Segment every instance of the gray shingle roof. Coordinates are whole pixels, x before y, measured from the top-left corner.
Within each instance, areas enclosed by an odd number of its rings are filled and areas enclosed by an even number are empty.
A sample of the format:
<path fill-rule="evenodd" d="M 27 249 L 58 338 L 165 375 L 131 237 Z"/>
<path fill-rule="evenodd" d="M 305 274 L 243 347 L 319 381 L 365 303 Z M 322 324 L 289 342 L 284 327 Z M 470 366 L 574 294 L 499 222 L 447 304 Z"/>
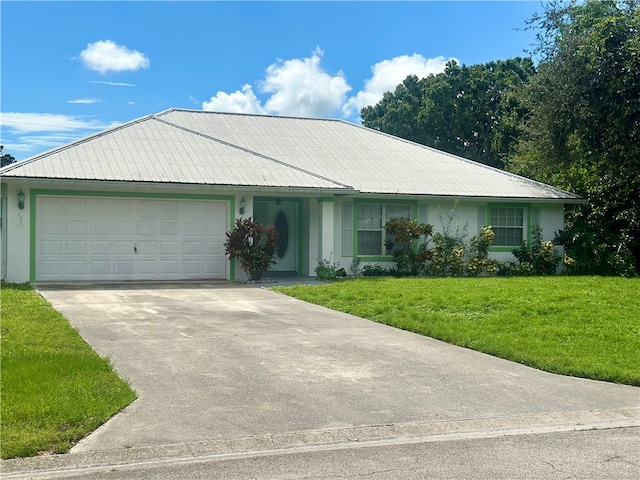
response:
<path fill-rule="evenodd" d="M 505 198 L 574 200 L 580 197 L 553 187 L 427 147 L 339 120 L 335 120 L 220 113 L 172 109 L 153 116 L 146 117 L 29 159 L 1 170 L 3 176 L 182 183 L 195 184 L 332 189 L 345 192 L 356 190 L 363 193 Z"/>

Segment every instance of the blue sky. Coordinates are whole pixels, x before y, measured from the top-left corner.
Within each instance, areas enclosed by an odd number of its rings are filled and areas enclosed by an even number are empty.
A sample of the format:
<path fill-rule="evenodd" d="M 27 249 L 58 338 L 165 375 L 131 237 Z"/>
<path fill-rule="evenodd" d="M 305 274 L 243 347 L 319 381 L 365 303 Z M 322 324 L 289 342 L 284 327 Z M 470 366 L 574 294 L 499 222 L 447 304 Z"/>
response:
<path fill-rule="evenodd" d="M 358 123 L 360 108 L 375 103 L 409 74 L 424 76 L 442 71 L 450 58 L 468 65 L 526 55 L 536 32 L 523 30 L 527 19 L 543 9 L 539 1 L 360 2 L 184 2 L 180 1 L 110 2 L 41 2 L 1 1 L 1 140 L 6 152 L 20 160 L 130 120 L 175 107 L 220 111 L 339 118 Z"/>

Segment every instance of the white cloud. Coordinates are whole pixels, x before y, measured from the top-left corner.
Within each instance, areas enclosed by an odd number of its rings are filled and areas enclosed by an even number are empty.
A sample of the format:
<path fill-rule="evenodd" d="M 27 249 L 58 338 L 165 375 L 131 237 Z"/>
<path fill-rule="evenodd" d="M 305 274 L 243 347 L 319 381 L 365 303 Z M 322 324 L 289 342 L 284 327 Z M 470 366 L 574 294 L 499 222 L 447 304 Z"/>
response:
<path fill-rule="evenodd" d="M 15 156 L 19 161 L 27 157 L 42 151 L 57 147 L 84 137 L 95 132 L 117 126 L 121 122 L 104 122 L 88 117 L 43 113 L 3 112 L 0 116 L 0 126 L 5 147 L 7 152 L 15 152 Z"/>
<path fill-rule="evenodd" d="M 81 99 L 72 100 L 68 100 L 67 103 L 74 104 L 87 104 L 102 103 L 102 100 L 94 98 L 79 98 Z"/>
<path fill-rule="evenodd" d="M 80 53 L 80 57 L 86 67 L 104 74 L 110 71 L 133 71 L 150 66 L 150 60 L 143 54 L 135 50 L 131 50 L 125 46 L 119 45 L 110 40 L 101 40 L 96 42 L 88 44 L 86 49 Z"/>
<path fill-rule="evenodd" d="M 97 131 L 105 129 L 114 125 L 113 123 L 107 124 L 98 120 L 83 117 L 79 116 L 43 113 L 24 113 L 6 112 L 1 114 L 0 123 L 3 129 L 7 127 L 14 133 L 27 133 L 31 132 L 60 131 L 88 130 Z"/>
<path fill-rule="evenodd" d="M 364 89 L 348 99 L 342 109 L 345 116 L 351 116 L 358 113 L 365 106 L 374 105 L 381 100 L 385 92 L 392 91 L 409 75 L 415 75 L 422 78 L 432 74 L 437 74 L 445 71 L 446 63 L 454 58 L 446 59 L 441 56 L 433 58 L 426 58 L 419 54 L 414 54 L 410 56 L 406 55 L 395 57 L 389 60 L 383 60 L 372 67 L 372 77 L 366 80 Z"/>
<path fill-rule="evenodd" d="M 413 74 L 420 78 L 443 72 L 449 59 L 442 57 L 426 58 L 419 54 L 399 56 L 379 62 L 371 68 L 372 76 L 366 80 L 363 89 L 347 99 L 347 93 L 352 90 L 342 71 L 332 75 L 322 68 L 321 61 L 324 53 L 317 47 L 310 57 L 297 59 L 280 60 L 266 68 L 264 80 L 256 82 L 258 96 L 250 84 L 245 84 L 241 89 L 231 93 L 220 91 L 208 101 L 202 103 L 203 110 L 239 113 L 256 113 L 312 117 L 324 117 L 341 115 L 346 118 L 359 118 L 359 112 L 364 106 L 376 104 L 386 91 L 392 91 L 409 75 Z"/>
<path fill-rule="evenodd" d="M 134 87 L 137 85 L 133 84 L 120 82 L 99 81 L 86 81 L 86 83 L 103 84 L 113 86 L 119 86 Z"/>
<path fill-rule="evenodd" d="M 202 109 L 208 111 L 217 111 L 235 113 L 266 113 L 265 109 L 261 106 L 260 102 L 254 93 L 250 85 L 244 84 L 242 89 L 229 94 L 222 91 L 218 91 L 215 97 L 211 97 L 210 102 L 203 102 Z"/>
<path fill-rule="evenodd" d="M 351 90 L 342 72 L 338 72 L 334 77 L 320 67 L 322 52 L 318 47 L 310 58 L 288 60 L 273 64 L 267 68 L 265 81 L 260 82 L 260 91 L 271 94 L 265 105 L 267 111 L 278 114 L 305 116 L 328 116 L 339 110 L 346 97 L 347 92 Z"/>
<path fill-rule="evenodd" d="M 351 89 L 341 72 L 334 76 L 326 72 L 320 65 L 323 52 L 317 48 L 311 57 L 277 62 L 267 67 L 264 80 L 258 82 L 258 92 L 268 95 L 264 106 L 249 84 L 245 84 L 241 89 L 229 94 L 220 90 L 210 101 L 202 103 L 203 110 L 232 112 L 237 113 L 255 113 L 314 117 L 331 115 L 339 110 L 346 97 L 346 93 Z"/>

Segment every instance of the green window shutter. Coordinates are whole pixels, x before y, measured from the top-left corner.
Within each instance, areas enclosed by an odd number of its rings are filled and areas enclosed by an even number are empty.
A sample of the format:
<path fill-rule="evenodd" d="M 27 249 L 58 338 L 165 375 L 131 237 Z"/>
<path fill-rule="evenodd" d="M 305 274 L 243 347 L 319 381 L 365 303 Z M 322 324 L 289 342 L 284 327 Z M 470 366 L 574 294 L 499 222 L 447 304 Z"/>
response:
<path fill-rule="evenodd" d="M 487 224 L 487 207 L 485 206 L 478 206 L 477 211 L 477 230 L 479 234 L 481 231 L 482 226 L 488 225 Z"/>
<path fill-rule="evenodd" d="M 353 204 L 349 203 L 345 203 L 342 207 L 342 257 L 353 257 Z"/>
<path fill-rule="evenodd" d="M 536 207 L 532 208 L 531 209 L 531 223 L 530 221 L 531 226 L 537 225 L 540 226 L 540 208 Z"/>
<path fill-rule="evenodd" d="M 418 223 L 422 224 L 427 224 L 428 222 L 428 212 L 427 205 L 418 205 L 417 219 Z"/>

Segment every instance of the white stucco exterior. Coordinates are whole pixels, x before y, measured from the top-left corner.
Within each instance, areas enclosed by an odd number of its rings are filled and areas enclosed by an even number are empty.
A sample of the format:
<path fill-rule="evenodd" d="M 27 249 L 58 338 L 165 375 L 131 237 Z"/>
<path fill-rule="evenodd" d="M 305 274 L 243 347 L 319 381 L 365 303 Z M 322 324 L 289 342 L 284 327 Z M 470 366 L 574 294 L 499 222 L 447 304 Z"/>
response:
<path fill-rule="evenodd" d="M 219 269 L 205 267 L 196 274 L 196 248 L 220 250 L 224 243 L 223 227 L 232 229 L 238 217 L 252 217 L 265 224 L 278 220 L 286 231 L 276 270 L 312 276 L 319 262 L 329 261 L 349 271 L 354 261 L 394 266 L 384 247 L 383 224 L 399 212 L 441 231 L 455 207 L 450 233 L 466 231 L 468 240 L 491 221 L 491 208 L 509 209 L 506 219 L 517 208 L 521 225 L 514 235 L 507 224 L 500 227 L 504 245 L 491 249 L 493 257 L 510 262 L 517 235 L 528 241 L 532 224 L 540 225 L 547 240 L 563 227 L 564 205 L 583 202 L 580 197 L 553 187 L 363 127 L 338 120 L 235 114 L 172 109 L 130 122 L 0 169 L 2 222 L 0 238 L 1 272 L 6 281 L 18 283 L 56 277 L 56 268 L 60 267 L 60 278 L 98 278 L 104 270 L 96 264 L 112 260 L 120 266 L 103 275 L 130 275 L 130 280 L 152 278 L 155 260 L 159 277 L 172 276 L 170 262 L 183 262 L 183 255 L 190 255 L 177 275 L 223 276 L 233 281 L 247 278 L 235 259 Z M 75 205 L 73 197 L 84 197 L 85 211 L 104 209 L 102 219 L 112 227 L 104 240 L 98 237 L 100 228 L 90 233 L 68 229 L 62 207 L 54 211 L 54 205 Z M 150 213 L 137 217 L 133 210 L 152 212 L 155 204 L 175 225 L 161 234 L 162 218 L 151 221 Z M 144 236 L 139 248 L 147 248 L 144 259 L 134 258 L 131 275 L 125 257 L 139 252 L 133 226 L 137 221 Z M 200 211 L 191 221 L 181 214 L 171 217 L 170 199 L 188 212 L 187 202 Z M 102 200 L 96 198 L 141 199 L 119 220 L 116 205 L 128 203 Z M 219 258 L 201 257 L 204 265 L 223 265 Z M 181 253 L 171 250 L 166 235 L 172 236 Z M 24 209 L 18 208 L 18 191 L 25 192 Z M 216 240 L 212 242 L 204 238 L 206 228 Z M 85 215 L 84 226 L 97 223 Z M 46 198 L 63 199 L 46 205 Z M 379 206 L 381 214 L 367 213 Z M 67 260 L 67 254 L 85 257 Z M 114 228 L 120 220 L 127 228 Z M 56 231 L 56 221 L 66 227 Z M 202 231 L 194 234 L 199 221 Z M 48 211 L 52 218 L 43 224 Z M 83 274 L 82 261 L 89 265 Z M 178 239 L 179 228 L 186 232 Z"/>

